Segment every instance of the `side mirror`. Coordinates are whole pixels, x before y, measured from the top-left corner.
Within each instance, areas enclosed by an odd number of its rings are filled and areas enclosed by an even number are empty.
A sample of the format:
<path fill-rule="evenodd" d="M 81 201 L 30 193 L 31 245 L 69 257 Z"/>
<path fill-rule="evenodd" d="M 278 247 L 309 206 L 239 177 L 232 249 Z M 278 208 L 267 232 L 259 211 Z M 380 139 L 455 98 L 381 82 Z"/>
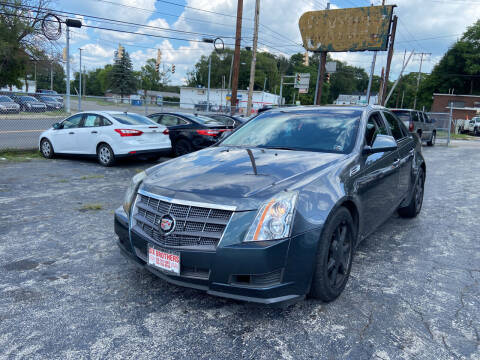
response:
<path fill-rule="evenodd" d="M 60 129 L 62 128 L 62 124 L 58 122 L 53 124 L 53 129 Z"/>
<path fill-rule="evenodd" d="M 376 153 L 393 151 L 397 150 L 397 143 L 395 139 L 391 136 L 387 135 L 383 135 L 379 134 L 380 135 L 377 135 L 372 146 L 365 146 L 363 150 L 363 154 L 367 154 L 367 155 Z"/>

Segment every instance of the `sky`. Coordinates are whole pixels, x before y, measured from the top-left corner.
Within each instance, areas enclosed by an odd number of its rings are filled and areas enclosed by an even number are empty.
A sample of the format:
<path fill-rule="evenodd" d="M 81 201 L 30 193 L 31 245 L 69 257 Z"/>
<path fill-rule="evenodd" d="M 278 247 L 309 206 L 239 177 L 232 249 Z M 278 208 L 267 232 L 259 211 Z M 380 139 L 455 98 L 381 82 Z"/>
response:
<path fill-rule="evenodd" d="M 135 69 L 139 70 L 149 58 L 156 58 L 158 48 L 162 53 L 162 65 L 169 69 L 173 63 L 176 69 L 170 83 L 174 85 L 184 85 L 189 71 L 202 55 L 208 55 L 213 48 L 212 44 L 201 42 L 204 37 L 221 37 L 225 45 L 233 48 L 234 43 L 237 0 L 52 0 L 50 8 L 72 13 L 70 17 L 80 18 L 85 25 L 147 34 L 151 36 L 110 31 L 89 27 L 71 30 L 70 50 L 72 62 L 72 71 L 78 71 L 79 61 L 79 48 L 82 48 L 82 63 L 87 71 L 113 62 L 114 52 L 120 44 L 129 52 Z M 393 13 L 399 17 L 390 79 L 398 78 L 405 52 L 430 53 L 424 57 L 422 72 L 429 72 L 461 34 L 480 17 L 480 0 L 402 0 L 392 1 L 386 0 L 386 5 L 397 5 Z M 259 50 L 287 56 L 304 51 L 301 45 L 301 37 L 298 25 L 299 18 L 306 11 L 325 9 L 327 0 L 260 0 Z M 255 0 L 244 0 L 242 32 L 242 47 L 252 46 L 253 36 L 253 23 Z M 372 52 L 356 52 L 352 53 L 330 53 L 332 57 L 363 68 L 369 73 L 372 60 Z M 379 5 L 382 0 L 331 0 L 331 8 L 342 8 Z M 380 74 L 381 68 L 386 65 L 387 52 L 378 52 L 375 73 Z M 407 67 L 405 73 L 419 71 L 420 55 L 415 55 Z M 149 26 L 143 27 L 130 24 L 113 24 L 110 19 Z M 63 34 L 58 46 L 64 46 L 65 38 Z M 86 15 L 99 17 L 94 19 Z"/>

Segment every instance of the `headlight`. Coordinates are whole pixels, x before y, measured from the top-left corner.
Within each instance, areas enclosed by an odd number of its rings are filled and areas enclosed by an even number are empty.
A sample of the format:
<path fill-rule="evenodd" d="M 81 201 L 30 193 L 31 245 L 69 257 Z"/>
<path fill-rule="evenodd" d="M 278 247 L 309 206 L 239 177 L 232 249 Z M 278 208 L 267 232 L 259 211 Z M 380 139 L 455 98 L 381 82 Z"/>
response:
<path fill-rule="evenodd" d="M 290 237 L 295 207 L 298 196 L 298 192 L 283 192 L 278 194 L 270 200 L 262 205 L 244 240 L 245 242 L 252 241 L 260 241 L 280 239 Z"/>
<path fill-rule="evenodd" d="M 131 180 L 129 186 L 126 191 L 124 199 L 123 207 L 126 213 L 129 215 L 130 213 L 131 206 L 140 184 L 146 176 L 147 175 L 145 171 L 142 171 L 134 176 Z"/>

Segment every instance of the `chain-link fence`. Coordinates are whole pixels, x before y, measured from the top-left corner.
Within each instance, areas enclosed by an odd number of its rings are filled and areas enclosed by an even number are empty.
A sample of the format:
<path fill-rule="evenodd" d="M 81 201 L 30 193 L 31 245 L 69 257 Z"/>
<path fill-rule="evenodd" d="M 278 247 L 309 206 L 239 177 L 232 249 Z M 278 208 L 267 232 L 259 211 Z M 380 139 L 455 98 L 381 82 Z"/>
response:
<path fill-rule="evenodd" d="M 0 93 L 0 150 L 15 149 L 32 149 L 37 148 L 40 134 L 68 116 L 81 111 L 110 111 L 133 112 L 143 115 L 147 115 L 159 112 L 183 112 L 203 114 L 214 113 L 221 113 L 230 114 L 231 110 L 229 106 L 210 105 L 207 110 L 207 103 L 201 102 L 196 104 L 180 103 L 180 98 L 176 101 L 154 101 L 147 97 L 146 101 L 142 97 L 136 98 L 122 98 L 118 96 L 105 97 L 85 96 L 81 99 L 77 96 L 70 96 L 70 112 L 67 112 L 68 105 L 66 95 L 50 94 L 34 94 Z M 245 116 L 245 108 L 239 107 L 233 112 L 239 116 Z M 257 110 L 254 105 L 254 113 Z"/>
<path fill-rule="evenodd" d="M 451 135 L 454 130 L 454 124 L 449 113 L 439 113 L 429 112 L 428 115 L 433 121 L 436 132 L 436 136 L 437 144 L 443 144 L 448 145 L 451 139 Z"/>

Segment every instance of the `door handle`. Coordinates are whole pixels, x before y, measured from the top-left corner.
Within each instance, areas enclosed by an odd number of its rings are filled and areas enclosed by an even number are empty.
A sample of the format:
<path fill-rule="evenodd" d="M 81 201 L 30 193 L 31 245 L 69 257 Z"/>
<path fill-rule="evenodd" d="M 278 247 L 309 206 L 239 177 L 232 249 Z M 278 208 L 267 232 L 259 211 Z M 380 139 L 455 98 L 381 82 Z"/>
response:
<path fill-rule="evenodd" d="M 69 134 L 74 134 L 74 132 L 69 132 Z"/>
<path fill-rule="evenodd" d="M 91 131 L 92 134 L 97 134 L 99 132 L 97 131 Z"/>
<path fill-rule="evenodd" d="M 400 163 L 400 159 L 395 160 L 392 164 L 392 166 L 396 168 L 397 167 L 398 167 Z"/>

